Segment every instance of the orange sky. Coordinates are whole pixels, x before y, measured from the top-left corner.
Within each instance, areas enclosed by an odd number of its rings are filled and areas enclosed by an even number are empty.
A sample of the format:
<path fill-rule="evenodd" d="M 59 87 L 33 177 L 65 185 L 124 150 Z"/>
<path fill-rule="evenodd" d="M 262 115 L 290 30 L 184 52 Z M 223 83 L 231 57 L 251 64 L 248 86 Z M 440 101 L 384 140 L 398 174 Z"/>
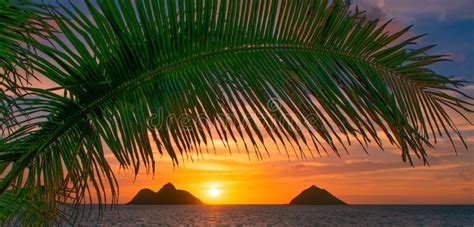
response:
<path fill-rule="evenodd" d="M 252 154 L 243 153 L 230 155 L 227 148 L 217 146 L 217 154 L 207 154 L 202 157 L 194 156 L 192 161 L 185 158 L 180 167 L 174 169 L 168 156 L 164 155 L 157 163 L 157 171 L 154 176 L 142 172 L 135 178 L 132 173 L 125 171 L 117 174 L 120 187 L 120 203 L 127 203 L 142 188 L 149 188 L 156 191 L 165 183 L 171 182 L 179 189 L 188 190 L 206 203 L 215 204 L 282 204 L 287 203 L 302 190 L 314 184 L 329 191 L 346 202 L 352 204 L 474 204 L 474 182 L 472 174 L 474 169 L 474 154 L 461 147 L 457 156 L 448 141 L 440 140 L 435 150 L 429 150 L 430 167 L 425 167 L 418 161 L 415 168 L 401 161 L 400 152 L 396 147 L 388 147 L 383 152 L 373 144 L 369 149 L 369 156 L 357 145 L 349 147 L 350 155 L 344 153 L 340 159 L 333 153 L 307 160 L 298 160 L 292 154 L 289 161 L 286 153 L 280 154 L 270 146 L 270 157 L 264 156 L 264 160 L 259 160 Z M 469 148 L 474 144 L 473 127 L 465 124 L 459 125 L 464 134 Z M 216 198 L 209 197 L 207 190 L 211 188 L 219 188 L 222 194 Z"/>
<path fill-rule="evenodd" d="M 233 153 L 231 157 L 227 149 L 216 142 L 217 154 L 210 148 L 211 153 L 201 157 L 193 156 L 193 160 L 184 158 L 180 163 L 180 168 L 174 168 L 167 154 L 162 157 L 156 152 L 157 163 L 155 175 L 147 174 L 144 169 L 135 177 L 131 171 L 119 171 L 118 165 L 111 154 L 108 154 L 120 186 L 119 203 L 128 203 L 141 188 L 149 188 L 156 192 L 166 183 L 171 182 L 179 189 L 187 190 L 205 202 L 211 204 L 286 204 L 301 191 L 312 185 L 326 189 L 339 198 L 350 204 L 474 204 L 474 154 L 471 149 L 465 150 L 458 140 L 457 147 L 459 152 L 457 156 L 449 141 L 445 138 L 438 141 L 435 149 L 428 151 L 431 167 L 426 167 L 417 159 L 415 169 L 408 163 L 402 163 L 400 150 L 395 147 L 390 147 L 388 141 L 384 140 L 385 150 L 381 151 L 375 144 L 370 144 L 368 156 L 359 145 L 348 146 L 350 154 L 341 153 L 341 159 L 333 152 L 314 159 L 298 160 L 290 150 L 290 161 L 286 153 L 279 154 L 276 148 L 272 146 L 271 140 L 266 144 L 270 152 L 270 157 L 263 155 L 264 160 L 258 160 L 252 150 L 248 156 L 240 144 L 242 154 L 238 154 L 236 149 L 232 149 Z M 469 149 L 474 146 L 474 128 L 454 113 L 454 121 L 463 135 Z M 210 197 L 206 191 L 211 187 L 218 187 L 222 194 L 216 198 Z M 474 84 L 463 89 L 467 94 L 474 95 Z M 44 81 L 33 86 L 52 87 L 52 83 Z M 309 151 L 305 152 L 310 158 Z M 466 114 L 472 118 L 473 114 Z"/>
<path fill-rule="evenodd" d="M 168 156 L 164 155 L 156 164 L 157 170 L 154 176 L 148 175 L 143 171 L 135 178 L 134 174 L 128 171 L 116 171 L 120 187 L 120 203 L 127 203 L 141 188 L 149 188 L 156 191 L 165 183 L 171 182 L 179 189 L 186 189 L 207 203 L 218 204 L 282 204 L 287 203 L 302 190 L 312 185 L 324 188 L 346 202 L 353 204 L 474 204 L 474 153 L 459 146 L 457 156 L 447 140 L 439 140 L 434 150 L 429 150 L 430 167 L 425 167 L 417 160 L 415 168 L 401 161 L 400 150 L 395 147 L 391 147 L 385 142 L 386 150 L 382 151 L 373 144 L 369 148 L 369 156 L 358 146 L 349 147 L 350 155 L 343 153 L 341 159 L 331 152 L 328 156 L 318 157 L 308 160 L 298 160 L 294 155 L 290 155 L 291 162 L 285 153 L 281 154 L 268 142 L 271 157 L 264 156 L 264 160 L 257 160 L 254 154 L 247 155 L 244 151 L 240 155 L 233 149 L 233 156 L 229 155 L 227 148 L 217 147 L 217 154 L 207 154 L 202 157 L 194 157 L 193 161 L 185 159 L 179 168 L 174 169 Z M 468 147 L 474 147 L 474 127 L 463 121 L 456 115 L 454 120 L 463 134 Z M 207 191 L 211 186 L 221 189 L 221 195 L 215 199 L 207 195 Z M 54 87 L 54 85 L 43 80 L 42 83 L 36 83 L 32 86 L 47 87 Z M 470 95 L 474 94 L 474 86 L 472 85 L 464 90 Z M 117 163 L 109 153 L 113 169 L 118 170 Z"/>

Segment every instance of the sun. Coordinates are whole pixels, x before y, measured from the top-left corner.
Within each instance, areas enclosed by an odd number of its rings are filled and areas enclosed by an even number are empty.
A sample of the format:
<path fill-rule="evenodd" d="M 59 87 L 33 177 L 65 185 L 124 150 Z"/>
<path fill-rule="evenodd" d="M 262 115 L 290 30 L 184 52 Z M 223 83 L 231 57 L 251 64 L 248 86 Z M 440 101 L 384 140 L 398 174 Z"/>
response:
<path fill-rule="evenodd" d="M 221 190 L 217 188 L 209 188 L 207 192 L 210 197 L 215 198 L 219 197 L 221 193 Z"/>

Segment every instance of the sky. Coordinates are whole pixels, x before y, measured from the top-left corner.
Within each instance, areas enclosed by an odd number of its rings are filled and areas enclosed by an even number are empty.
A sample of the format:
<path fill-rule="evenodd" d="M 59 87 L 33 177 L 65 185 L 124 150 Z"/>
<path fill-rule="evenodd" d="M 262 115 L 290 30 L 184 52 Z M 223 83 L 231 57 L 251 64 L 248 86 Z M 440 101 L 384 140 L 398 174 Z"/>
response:
<path fill-rule="evenodd" d="M 109 153 L 109 159 L 114 169 L 120 186 L 120 203 L 127 203 L 141 188 L 148 188 L 156 191 L 167 182 L 171 182 L 179 189 L 187 190 L 209 204 L 286 204 L 301 191 L 313 185 L 326 189 L 339 198 L 350 204 L 474 204 L 474 154 L 472 149 L 466 150 L 458 143 L 458 151 L 457 155 L 448 140 L 439 140 L 434 149 L 428 150 L 430 166 L 423 166 L 421 161 L 415 162 L 415 167 L 401 161 L 401 151 L 395 147 L 387 146 L 384 152 L 374 145 L 369 146 L 369 156 L 358 146 L 349 147 L 350 153 L 338 157 L 333 153 L 306 160 L 299 160 L 293 155 L 279 154 L 275 148 L 269 147 L 270 157 L 259 160 L 251 154 L 234 152 L 230 155 L 227 148 L 217 146 L 216 153 L 206 154 L 202 157 L 182 160 L 178 168 L 174 168 L 167 154 L 160 158 L 156 165 L 157 171 L 152 175 L 142 171 L 136 176 L 131 172 L 118 169 L 118 164 Z M 442 0 L 356 0 L 354 2 L 367 11 L 368 17 L 395 18 L 395 24 L 389 28 L 395 30 L 414 23 L 412 34 L 430 34 L 421 40 L 419 44 L 439 44 L 432 52 L 450 55 L 453 62 L 442 63 L 432 68 L 441 74 L 474 81 L 474 13 L 470 9 L 474 8 L 474 1 L 470 0 L 447 1 Z M 469 148 L 474 146 L 474 127 L 459 119 L 455 118 Z M 208 194 L 209 189 L 220 189 L 220 196 L 212 196 Z M 474 96 L 474 85 L 463 88 L 466 93 Z"/>
<path fill-rule="evenodd" d="M 157 171 L 154 176 L 141 173 L 135 178 L 133 174 L 125 172 L 117 174 L 120 186 L 120 202 L 128 202 L 140 188 L 149 188 L 156 191 L 165 183 L 171 182 L 179 189 L 186 189 L 207 203 L 222 204 L 286 204 L 301 191 L 312 185 L 326 189 L 347 203 L 356 204 L 474 204 L 474 154 L 471 149 L 467 150 L 458 145 L 458 155 L 447 140 L 441 140 L 429 153 L 430 166 L 425 166 L 420 162 L 415 163 L 415 168 L 401 161 L 400 152 L 396 147 L 388 147 L 384 152 L 375 146 L 370 146 L 368 155 L 358 146 L 349 147 L 350 155 L 344 155 L 340 158 L 333 154 L 308 160 L 298 160 L 294 157 L 272 152 L 270 156 L 260 160 L 246 153 L 229 155 L 227 149 L 222 147 L 217 149 L 217 154 L 208 154 L 193 160 L 184 160 L 184 166 L 174 168 L 166 155 L 157 164 Z M 432 52 L 451 55 L 452 62 L 442 63 L 433 68 L 442 75 L 453 76 L 474 82 L 474 14 L 470 9 L 474 8 L 474 1 L 468 0 L 453 1 L 437 0 L 358 0 L 353 2 L 359 4 L 362 9 L 366 9 L 369 17 L 395 18 L 394 30 L 414 23 L 413 34 L 430 34 L 421 40 L 420 44 L 439 44 Z M 468 147 L 474 147 L 474 127 L 458 119 L 459 127 L 463 133 Z M 222 191 L 218 197 L 209 196 L 208 189 L 217 188 Z M 470 95 L 474 95 L 474 86 L 469 86 L 462 89 Z"/>

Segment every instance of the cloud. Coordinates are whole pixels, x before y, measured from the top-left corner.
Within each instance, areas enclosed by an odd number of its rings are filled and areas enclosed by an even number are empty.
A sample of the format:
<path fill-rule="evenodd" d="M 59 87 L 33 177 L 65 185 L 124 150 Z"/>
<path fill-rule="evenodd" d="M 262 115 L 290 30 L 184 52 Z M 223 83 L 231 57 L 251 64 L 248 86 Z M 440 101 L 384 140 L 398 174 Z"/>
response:
<path fill-rule="evenodd" d="M 474 14 L 471 9 L 474 8 L 474 1 L 470 0 L 461 0 L 453 1 L 439 0 L 415 0 L 417 1 L 409 0 L 355 0 L 354 3 L 360 5 L 361 8 L 367 9 L 369 15 L 376 16 L 384 15 L 384 17 L 392 18 L 396 18 L 408 23 L 411 23 L 415 18 L 423 16 L 435 16 L 439 21 L 448 20 L 459 20 L 474 19 Z"/>

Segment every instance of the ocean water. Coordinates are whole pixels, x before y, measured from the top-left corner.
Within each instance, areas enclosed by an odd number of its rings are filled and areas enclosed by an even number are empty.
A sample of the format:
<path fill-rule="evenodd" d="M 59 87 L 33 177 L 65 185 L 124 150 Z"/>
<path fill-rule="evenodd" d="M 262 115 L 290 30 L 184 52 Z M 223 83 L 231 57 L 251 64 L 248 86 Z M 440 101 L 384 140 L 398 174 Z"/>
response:
<path fill-rule="evenodd" d="M 361 205 L 339 206 L 299 206 L 277 205 L 210 205 L 196 206 L 186 205 L 166 206 L 120 205 L 111 210 L 105 211 L 101 218 L 92 213 L 88 218 L 84 218 L 77 223 L 81 226 L 336 226 L 467 226 L 474 226 L 474 206 L 383 206 Z"/>

